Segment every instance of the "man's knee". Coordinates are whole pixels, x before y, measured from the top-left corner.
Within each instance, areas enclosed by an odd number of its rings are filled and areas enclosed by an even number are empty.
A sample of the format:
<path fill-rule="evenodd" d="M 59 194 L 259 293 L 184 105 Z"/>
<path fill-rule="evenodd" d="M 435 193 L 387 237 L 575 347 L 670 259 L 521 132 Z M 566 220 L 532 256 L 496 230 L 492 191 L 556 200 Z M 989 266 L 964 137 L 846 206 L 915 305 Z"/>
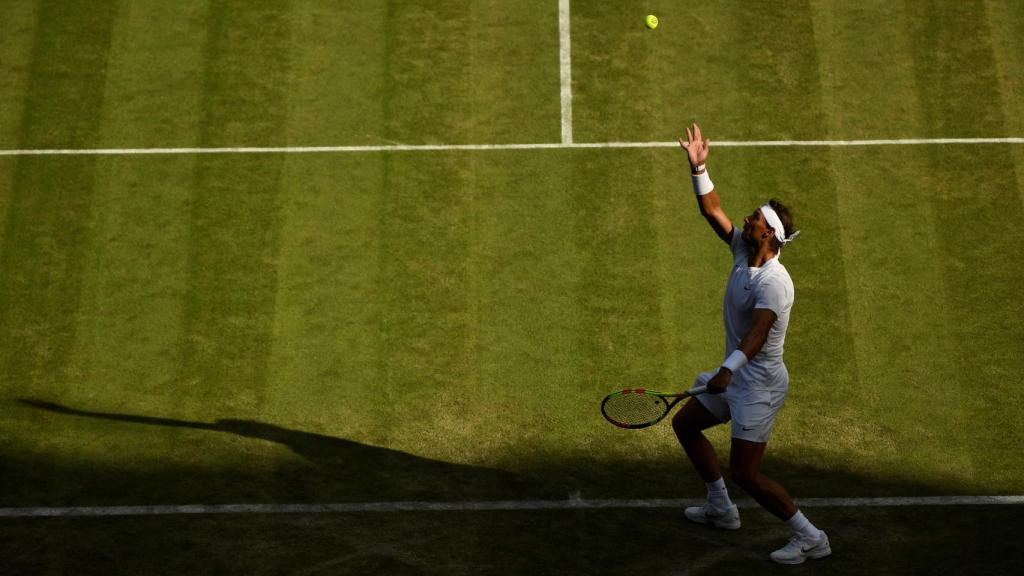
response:
<path fill-rule="evenodd" d="M 682 409 L 673 416 L 672 423 L 673 430 L 680 441 L 687 441 L 701 436 L 701 429 L 694 426 L 690 418 L 685 417 Z"/>
<path fill-rule="evenodd" d="M 760 474 L 757 470 L 747 465 L 733 462 L 730 467 L 731 477 L 736 484 L 748 491 L 750 487 L 756 487 Z"/>
<path fill-rule="evenodd" d="M 691 398 L 675 414 L 672 421 L 672 425 L 677 437 L 683 442 L 703 437 L 702 431 L 706 429 L 721 423 L 708 409 L 695 398 Z"/>

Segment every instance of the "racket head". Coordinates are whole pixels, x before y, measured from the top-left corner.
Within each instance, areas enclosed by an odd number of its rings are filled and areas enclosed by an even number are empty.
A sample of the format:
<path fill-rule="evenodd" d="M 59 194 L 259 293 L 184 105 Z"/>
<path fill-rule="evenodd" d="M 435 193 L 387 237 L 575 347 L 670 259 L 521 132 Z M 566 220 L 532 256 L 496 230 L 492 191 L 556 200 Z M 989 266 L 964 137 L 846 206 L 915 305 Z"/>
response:
<path fill-rule="evenodd" d="M 602 402 L 601 411 L 606 420 L 618 427 L 628 429 L 636 429 L 648 427 L 662 420 L 683 396 L 679 395 L 667 395 L 659 392 L 642 389 L 627 389 L 607 395 Z"/>

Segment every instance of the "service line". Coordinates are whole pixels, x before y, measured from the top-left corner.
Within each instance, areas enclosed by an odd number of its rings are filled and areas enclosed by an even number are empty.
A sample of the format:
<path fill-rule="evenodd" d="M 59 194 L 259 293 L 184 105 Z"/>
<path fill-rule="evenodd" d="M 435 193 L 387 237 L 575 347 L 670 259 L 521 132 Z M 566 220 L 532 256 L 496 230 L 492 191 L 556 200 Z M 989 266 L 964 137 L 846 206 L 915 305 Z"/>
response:
<path fill-rule="evenodd" d="M 572 129 L 572 101 L 571 78 L 571 50 L 570 27 L 570 13 L 569 0 L 559 0 L 560 57 L 561 111 L 561 134 L 562 144 L 572 144 L 573 140 Z"/>
<path fill-rule="evenodd" d="M 382 152 L 436 152 L 459 151 L 523 150 L 604 149 L 655 148 L 671 148 L 679 146 L 678 142 L 634 142 L 483 144 L 409 144 L 350 146 L 268 147 L 227 147 L 205 148 L 198 147 L 146 148 L 47 149 L 16 149 L 0 150 L 0 156 L 73 155 L 79 156 L 98 155 L 251 154 L 363 153 Z M 997 137 L 991 138 L 886 139 L 858 140 L 770 140 L 748 141 L 712 141 L 711 147 L 717 148 L 740 147 L 831 147 L 864 146 L 939 145 L 1024 144 L 1024 137 Z"/>

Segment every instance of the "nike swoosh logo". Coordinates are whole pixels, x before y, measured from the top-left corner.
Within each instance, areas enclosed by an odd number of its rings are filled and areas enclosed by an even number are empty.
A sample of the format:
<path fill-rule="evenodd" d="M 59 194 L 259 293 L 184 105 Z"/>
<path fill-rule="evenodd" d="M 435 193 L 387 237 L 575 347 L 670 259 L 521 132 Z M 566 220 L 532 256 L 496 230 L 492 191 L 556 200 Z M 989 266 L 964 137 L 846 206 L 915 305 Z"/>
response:
<path fill-rule="evenodd" d="M 813 551 L 821 547 L 823 545 L 820 543 L 809 548 L 803 547 L 801 549 L 802 552 L 805 553 Z"/>
<path fill-rule="evenodd" d="M 750 431 L 754 429 L 752 428 L 742 427 L 742 430 L 745 431 Z"/>
<path fill-rule="evenodd" d="M 744 286 L 744 289 L 748 291 L 752 289 L 751 288 L 750 286 Z"/>

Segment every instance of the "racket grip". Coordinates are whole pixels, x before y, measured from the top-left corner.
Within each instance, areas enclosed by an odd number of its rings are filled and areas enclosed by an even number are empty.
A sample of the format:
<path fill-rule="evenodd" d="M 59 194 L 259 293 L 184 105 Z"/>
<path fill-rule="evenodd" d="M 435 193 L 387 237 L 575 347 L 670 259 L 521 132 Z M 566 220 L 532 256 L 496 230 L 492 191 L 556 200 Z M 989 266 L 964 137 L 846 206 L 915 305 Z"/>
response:
<path fill-rule="evenodd" d="M 705 393 L 707 388 L 706 384 L 692 388 L 688 392 L 689 395 L 693 396 Z"/>

